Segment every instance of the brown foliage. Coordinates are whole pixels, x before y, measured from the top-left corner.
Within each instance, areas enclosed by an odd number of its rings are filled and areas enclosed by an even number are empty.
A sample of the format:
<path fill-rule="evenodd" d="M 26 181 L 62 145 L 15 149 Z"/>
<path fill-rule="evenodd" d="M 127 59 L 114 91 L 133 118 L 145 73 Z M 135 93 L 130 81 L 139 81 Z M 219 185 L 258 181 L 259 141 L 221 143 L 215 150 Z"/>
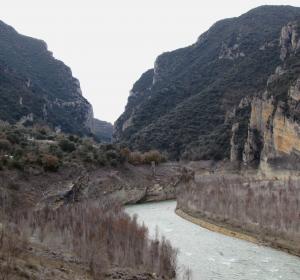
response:
<path fill-rule="evenodd" d="M 166 159 L 159 151 L 155 150 L 152 150 L 147 152 L 143 154 L 144 158 L 144 163 L 147 164 L 151 164 L 153 162 L 158 163 L 156 164 L 166 161 Z"/>
<path fill-rule="evenodd" d="M 143 154 L 141 152 L 135 151 L 130 153 L 128 158 L 128 162 L 134 165 L 138 165 L 143 164 L 144 160 L 143 158 Z"/>
<path fill-rule="evenodd" d="M 59 167 L 59 160 L 56 156 L 45 154 L 42 159 L 42 164 L 45 170 L 48 171 L 57 171 Z"/>
<path fill-rule="evenodd" d="M 125 147 L 126 148 L 122 148 L 120 151 L 120 153 L 123 157 L 128 159 L 130 154 L 131 153 L 129 149 Z"/>
<path fill-rule="evenodd" d="M 127 158 L 128 158 L 128 162 L 134 165 L 149 164 L 150 164 L 153 162 L 157 164 L 161 163 L 166 161 L 166 157 L 158 151 L 156 150 L 152 150 L 144 153 L 142 153 L 138 151 L 131 152 L 129 151 Z"/>

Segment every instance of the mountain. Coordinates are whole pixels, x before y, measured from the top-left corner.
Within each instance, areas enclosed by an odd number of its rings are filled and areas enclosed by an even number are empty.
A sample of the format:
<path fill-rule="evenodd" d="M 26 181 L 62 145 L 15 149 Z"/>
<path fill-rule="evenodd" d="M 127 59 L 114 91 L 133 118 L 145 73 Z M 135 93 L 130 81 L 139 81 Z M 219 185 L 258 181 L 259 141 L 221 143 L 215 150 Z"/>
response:
<path fill-rule="evenodd" d="M 21 35 L 11 27 L 0 21 L 0 119 L 12 123 L 17 123 L 27 125 L 34 123 L 43 123 L 66 132 L 80 134 L 87 134 L 94 133 L 94 122 L 92 106 L 82 95 L 79 81 L 72 76 L 71 69 L 62 62 L 54 58 L 51 52 L 47 50 L 47 44 L 43 41 Z M 102 132 L 95 128 L 99 138 L 102 138 Z M 107 131 L 104 131 L 104 138 L 107 138 Z"/>
<path fill-rule="evenodd" d="M 251 111 L 250 107 L 245 106 L 240 109 L 238 107 L 242 100 L 248 99 L 261 94 L 265 91 L 269 76 L 274 73 L 276 67 L 282 63 L 281 54 L 280 36 L 282 28 L 288 24 L 300 18 L 300 8 L 288 6 L 261 6 L 239 17 L 222 20 L 216 23 L 191 46 L 162 54 L 156 59 L 154 68 L 145 72 L 132 88 L 125 110 L 115 124 L 114 140 L 128 145 L 134 149 L 145 150 L 158 149 L 167 153 L 173 159 L 185 158 L 194 160 L 201 159 L 220 159 L 229 158 L 231 153 L 232 127 L 235 123 L 240 122 L 240 128 L 234 138 L 243 141 L 247 138 L 248 121 Z"/>

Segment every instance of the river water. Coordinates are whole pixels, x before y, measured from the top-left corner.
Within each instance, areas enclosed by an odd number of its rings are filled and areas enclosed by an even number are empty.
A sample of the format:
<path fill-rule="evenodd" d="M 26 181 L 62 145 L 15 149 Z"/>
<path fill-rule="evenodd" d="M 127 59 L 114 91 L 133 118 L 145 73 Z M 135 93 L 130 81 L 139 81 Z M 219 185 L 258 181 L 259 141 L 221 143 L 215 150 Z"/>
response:
<path fill-rule="evenodd" d="M 149 229 L 150 235 L 154 236 L 157 227 L 160 234 L 165 236 L 171 242 L 173 246 L 179 249 L 179 254 L 178 258 L 179 266 L 189 267 L 192 271 L 192 276 L 193 280 L 236 280 L 300 280 L 300 258 L 272 249 L 210 231 L 187 221 L 176 215 L 174 211 L 176 206 L 176 201 L 166 201 L 168 202 L 151 203 L 134 205 L 126 207 L 126 212 L 131 215 L 137 214 L 140 223 L 144 222 Z"/>

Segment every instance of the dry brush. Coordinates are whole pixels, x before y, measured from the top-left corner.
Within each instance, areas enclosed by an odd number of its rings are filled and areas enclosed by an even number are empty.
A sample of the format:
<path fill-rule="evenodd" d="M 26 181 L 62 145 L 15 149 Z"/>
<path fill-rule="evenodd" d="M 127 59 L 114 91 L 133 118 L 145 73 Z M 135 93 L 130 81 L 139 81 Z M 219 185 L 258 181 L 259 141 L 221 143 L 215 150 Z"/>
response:
<path fill-rule="evenodd" d="M 39 211 L 22 213 L 15 216 L 13 222 L 5 223 L 0 232 L 0 257 L 5 266 L 0 266 L 0 275 L 3 279 L 9 279 L 3 277 L 8 275 L 9 271 L 13 269 L 13 265 L 12 261 L 20 254 L 26 250 L 26 240 L 25 236 L 30 236 L 48 248 L 69 252 L 75 256 L 77 261 L 81 263 L 86 267 L 94 279 L 102 279 L 108 270 L 115 267 L 120 268 L 131 268 L 137 271 L 146 271 L 172 280 L 176 275 L 176 266 L 177 252 L 165 238 L 151 240 L 148 235 L 148 231 L 146 227 L 137 223 L 137 217 L 131 217 L 123 211 L 122 207 L 115 203 L 105 202 L 107 203 L 86 202 L 63 206 L 55 210 L 48 208 Z M 14 231 L 7 225 L 12 224 Z"/>
<path fill-rule="evenodd" d="M 185 182 L 180 191 L 178 197 L 178 207 L 191 214 L 197 216 L 211 219 L 218 222 L 226 223 L 250 232 L 254 233 L 263 240 L 271 236 L 275 241 L 281 239 L 295 244 L 294 250 L 300 254 L 300 184 L 299 180 L 275 181 L 251 181 L 243 179 L 237 177 L 228 179 L 221 176 L 205 176 L 198 180 L 192 179 Z"/>

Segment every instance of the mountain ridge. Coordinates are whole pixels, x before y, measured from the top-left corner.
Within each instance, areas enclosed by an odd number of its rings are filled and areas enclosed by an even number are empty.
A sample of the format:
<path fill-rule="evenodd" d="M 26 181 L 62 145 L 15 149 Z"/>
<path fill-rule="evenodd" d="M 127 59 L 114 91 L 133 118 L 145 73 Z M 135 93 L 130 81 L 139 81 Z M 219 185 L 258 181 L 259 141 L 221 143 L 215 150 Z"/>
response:
<path fill-rule="evenodd" d="M 17 123 L 27 125 L 34 123 L 39 123 L 49 125 L 56 129 L 71 133 L 86 135 L 95 133 L 94 126 L 94 118 L 92 106 L 82 94 L 79 80 L 73 77 L 71 69 L 61 61 L 53 57 L 52 52 L 48 50 L 47 44 L 44 41 L 20 34 L 12 27 L 0 20 L 0 70 L 1 74 L 0 103 L 0 119 L 13 123 Z M 102 139 L 102 134 L 97 129 L 98 137 Z M 107 138 L 106 134 L 103 138 Z"/>
<path fill-rule="evenodd" d="M 230 152 L 231 121 L 230 116 L 233 109 L 238 105 L 242 98 L 263 92 L 268 78 L 280 63 L 280 53 L 279 40 L 281 28 L 289 22 L 300 17 L 300 8 L 288 6 L 262 6 L 238 17 L 219 21 L 199 37 L 195 43 L 185 48 L 162 54 L 156 59 L 154 69 L 146 71 L 135 85 L 128 99 L 125 111 L 115 123 L 115 140 L 140 150 L 158 149 L 167 153 L 174 159 L 184 158 L 189 159 L 218 159 L 229 158 Z"/>

